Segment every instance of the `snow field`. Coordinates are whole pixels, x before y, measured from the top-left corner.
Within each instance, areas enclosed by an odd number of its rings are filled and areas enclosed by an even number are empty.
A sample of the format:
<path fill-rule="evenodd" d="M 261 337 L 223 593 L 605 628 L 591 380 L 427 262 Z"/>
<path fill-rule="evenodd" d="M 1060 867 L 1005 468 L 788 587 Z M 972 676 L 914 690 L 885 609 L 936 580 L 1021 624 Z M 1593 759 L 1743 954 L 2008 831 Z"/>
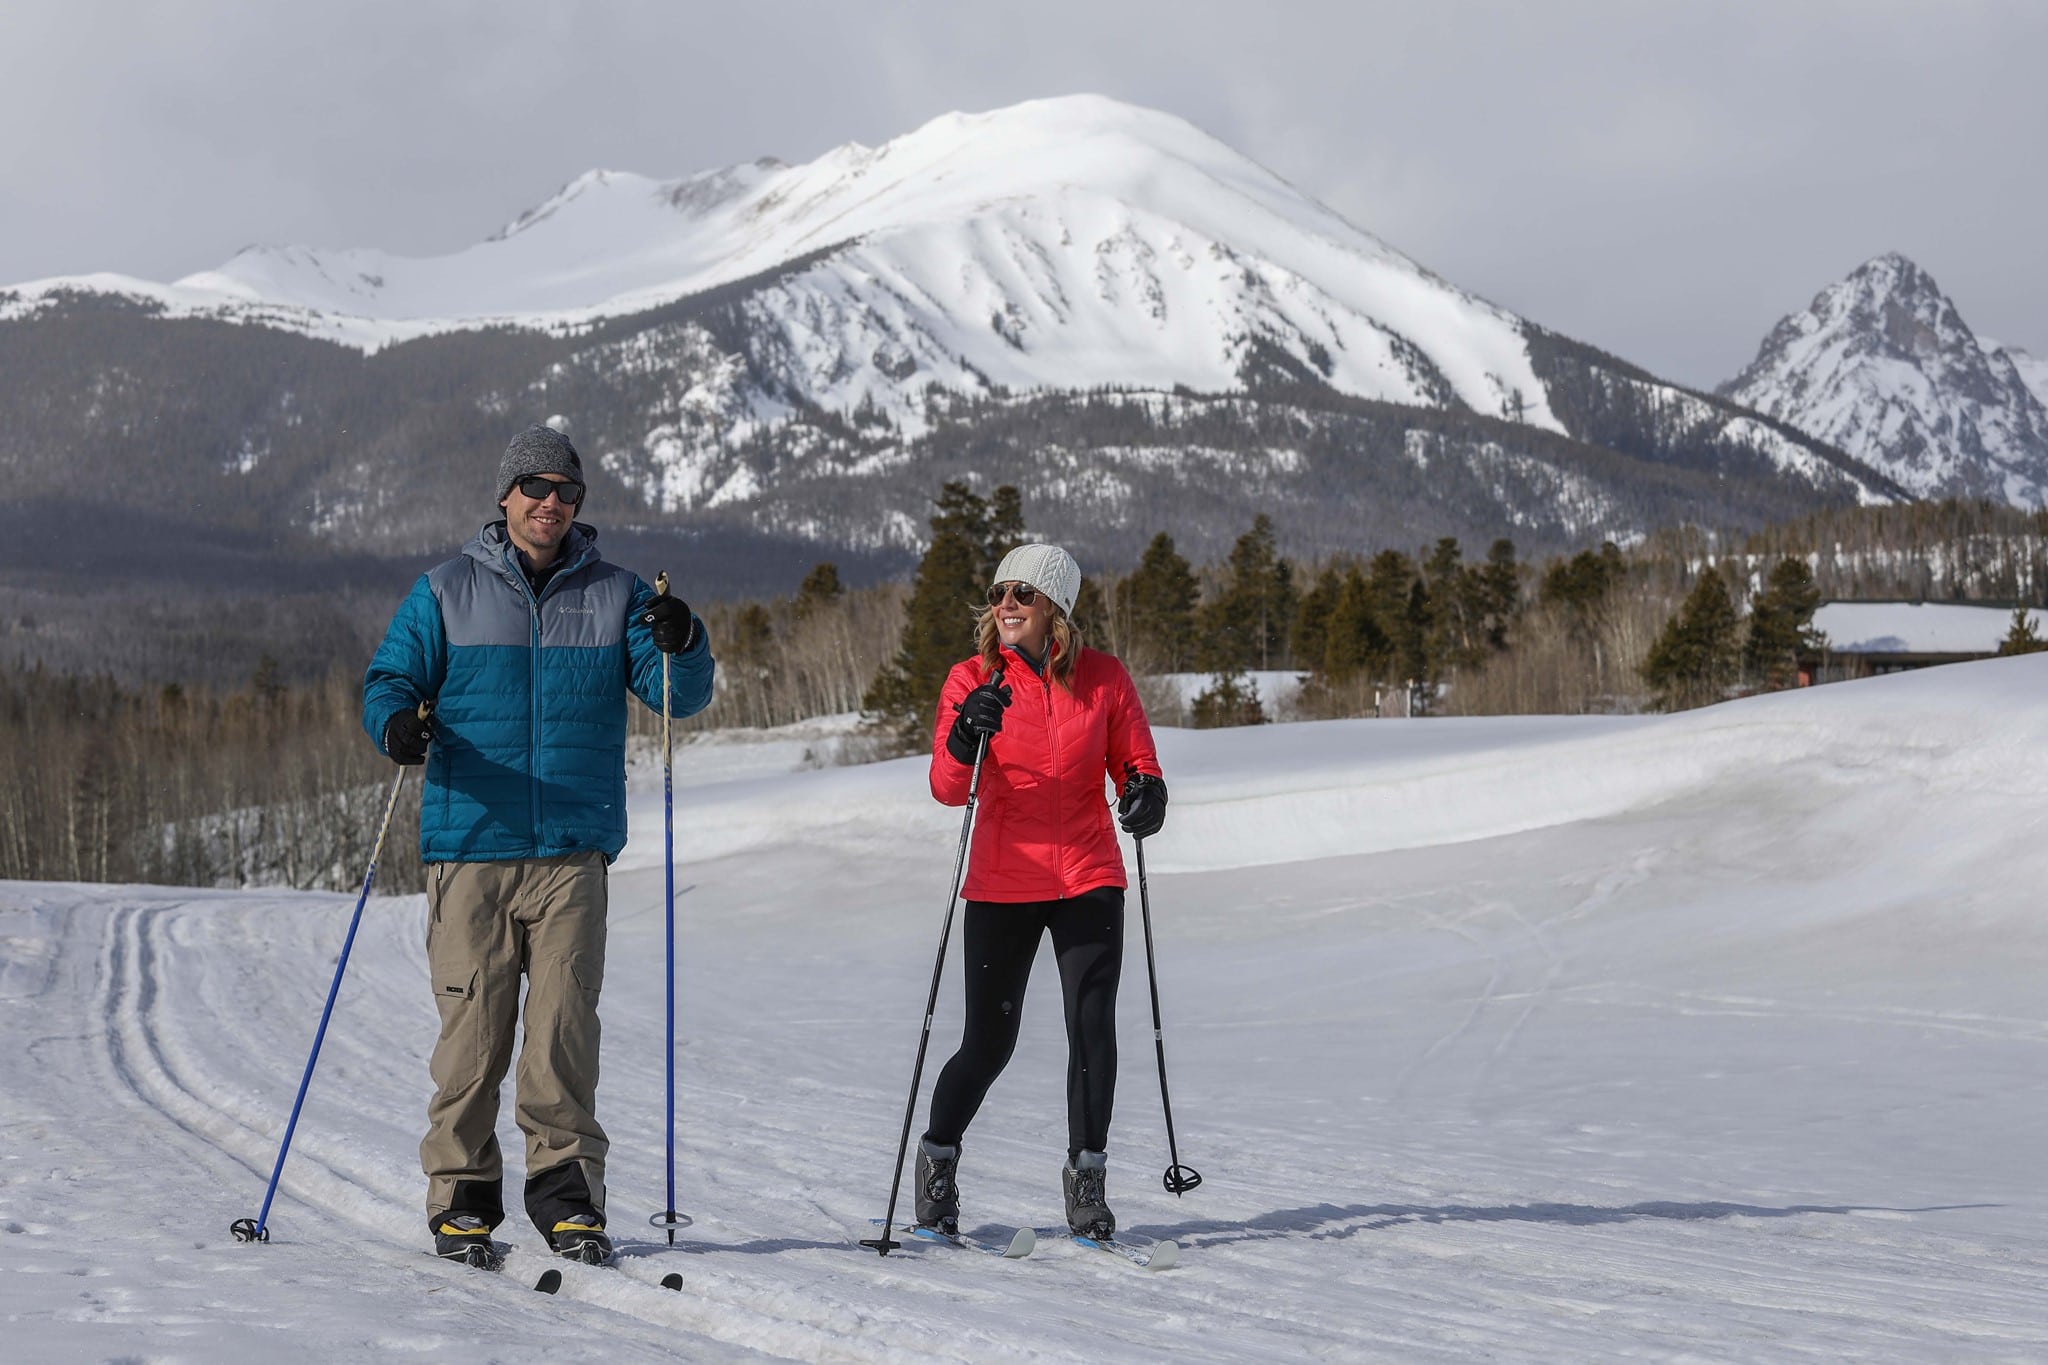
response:
<path fill-rule="evenodd" d="M 663 1206 L 660 768 L 635 767 L 632 842 L 614 870 L 602 1109 L 613 1138 L 610 1211 L 625 1252 L 616 1271 L 567 1267 L 560 1297 L 528 1292 L 544 1261 L 538 1235 L 515 1214 L 507 1273 L 486 1277 L 425 1258 L 416 1161 L 433 1028 L 417 896 L 371 900 L 263 1248 L 230 1243 L 226 1224 L 256 1212 L 354 897 L 154 888 L 0 884 L 0 1240 L 0 1317 L 22 1359 L 373 1359 L 412 1353 L 510 1359 L 2037 1359 L 2048 1353 L 2048 1218 L 2038 1180 L 2048 929 L 2040 913 L 2048 661 L 2000 660 L 1729 704 L 1680 717 L 1346 722 L 1160 736 L 1173 797 L 1167 830 L 1147 848 L 1180 1153 L 1208 1182 L 1180 1201 L 1158 1188 L 1165 1160 L 1135 893 L 1127 941 L 1111 1195 L 1127 1228 L 1183 1242 L 1183 1267 L 1150 1277 L 1052 1240 L 1016 1265 L 915 1246 L 885 1260 L 850 1247 L 882 1207 L 960 818 L 929 801 L 921 761 L 795 772 L 809 735 L 744 748 L 725 736 L 680 750 L 678 803 L 678 1203 L 699 1220 L 672 1252 L 642 1220 Z M 1052 963 L 1039 962 L 1017 1055 L 968 1137 L 961 1176 L 969 1224 L 1057 1223 L 1064 1055 Z M 925 1087 L 958 1037 L 958 948 L 948 962 Z M 520 1144 L 508 1114 L 500 1126 L 516 1191 Z"/>

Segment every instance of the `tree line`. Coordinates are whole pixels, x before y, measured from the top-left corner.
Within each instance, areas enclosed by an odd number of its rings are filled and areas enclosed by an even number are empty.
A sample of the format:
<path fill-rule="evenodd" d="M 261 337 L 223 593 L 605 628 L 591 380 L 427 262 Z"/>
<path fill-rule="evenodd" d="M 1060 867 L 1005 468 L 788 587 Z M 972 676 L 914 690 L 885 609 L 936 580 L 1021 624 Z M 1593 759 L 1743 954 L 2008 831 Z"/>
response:
<path fill-rule="evenodd" d="M 1375 714 L 1396 695 L 1422 714 L 1586 713 L 1684 707 L 1794 683 L 1817 603 L 1831 595 L 2038 602 L 2048 585 L 2048 517 L 1976 502 L 1827 513 L 1740 537 L 1687 528 L 1534 561 L 1502 537 L 1471 557 L 1456 538 L 1308 558 L 1283 553 L 1281 526 L 1258 514 L 1218 562 L 1192 563 L 1167 531 L 1153 535 L 1128 570 L 1087 569 L 1074 615 L 1085 642 L 1125 660 L 1156 723 L 1207 725 Z M 304 650 L 264 657 L 239 681 L 223 680 L 220 659 L 201 677 L 147 681 L 91 666 L 68 671 L 0 649 L 0 734 L 13 761 L 0 768 L 0 877 L 351 889 L 358 884 L 393 770 L 359 729 L 361 668 L 373 643 L 335 617 L 308 634 Z M 816 563 L 787 595 L 701 604 L 720 664 L 718 693 L 682 734 L 862 712 L 869 737 L 859 756 L 925 748 L 945 671 L 973 650 L 973 616 L 1002 556 L 1019 542 L 1058 535 L 1030 525 L 1021 491 L 1006 484 L 984 495 L 964 481 L 945 484 L 933 502 L 930 542 L 911 582 L 847 589 L 832 562 Z M 378 882 L 386 891 L 417 889 L 416 783 L 408 783 Z M 9 650 L 57 638 L 81 649 L 93 635 L 51 636 L 23 613 L 0 623 Z M 1293 673 L 1301 686 L 1283 707 L 1254 690 L 1250 674 Z M 2018 612 L 2007 649 L 2040 648 L 2025 613 Z M 659 720 L 634 707 L 637 752 L 645 755 Z M 1202 679 L 1189 705 L 1169 675 Z"/>

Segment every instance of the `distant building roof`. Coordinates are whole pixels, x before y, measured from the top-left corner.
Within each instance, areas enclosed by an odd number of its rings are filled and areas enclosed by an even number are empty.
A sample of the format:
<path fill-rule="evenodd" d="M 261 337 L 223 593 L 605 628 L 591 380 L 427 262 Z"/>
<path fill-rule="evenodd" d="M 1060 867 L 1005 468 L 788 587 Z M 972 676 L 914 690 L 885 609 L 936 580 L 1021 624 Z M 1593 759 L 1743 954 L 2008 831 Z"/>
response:
<path fill-rule="evenodd" d="M 1839 601 L 1825 603 L 1816 610 L 1812 627 L 1827 634 L 1827 649 L 1836 654 L 1995 654 L 2009 631 L 2014 606 L 1958 603 L 1861 602 Z M 2029 615 L 2037 632 L 2048 636 L 2048 612 L 2030 608 Z"/>

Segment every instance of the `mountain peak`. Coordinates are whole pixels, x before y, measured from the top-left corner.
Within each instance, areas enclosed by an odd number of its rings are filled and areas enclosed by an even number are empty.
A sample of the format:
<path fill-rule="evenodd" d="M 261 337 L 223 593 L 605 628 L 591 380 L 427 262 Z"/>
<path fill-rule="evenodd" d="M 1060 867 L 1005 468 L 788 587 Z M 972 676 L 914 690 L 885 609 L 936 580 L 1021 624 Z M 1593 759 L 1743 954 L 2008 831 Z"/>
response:
<path fill-rule="evenodd" d="M 1792 424 L 1871 463 L 1921 496 L 1986 496 L 2030 506 L 2048 501 L 2048 414 L 2010 357 L 1978 340 L 1931 275 L 1902 253 L 1888 252 L 1871 259 L 1816 295 L 1806 309 L 1783 318 L 1765 339 L 1750 366 L 1718 390 L 1725 395 Z"/>

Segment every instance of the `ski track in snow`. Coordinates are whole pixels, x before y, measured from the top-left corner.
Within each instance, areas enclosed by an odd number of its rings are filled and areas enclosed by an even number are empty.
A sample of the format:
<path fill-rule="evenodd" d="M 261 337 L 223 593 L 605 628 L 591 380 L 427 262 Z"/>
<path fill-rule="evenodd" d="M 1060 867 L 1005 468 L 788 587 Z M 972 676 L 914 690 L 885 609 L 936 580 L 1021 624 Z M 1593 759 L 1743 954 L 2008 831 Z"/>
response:
<path fill-rule="evenodd" d="M 1179 1150 L 1208 1180 L 1184 1200 L 1168 1195 L 1140 929 L 1128 932 L 1111 1194 L 1126 1228 L 1183 1244 L 1182 1266 L 1151 1276 L 1051 1238 L 1018 1264 L 913 1244 L 886 1260 L 853 1246 L 882 1209 L 958 817 L 929 803 L 919 762 L 789 773 L 799 746 L 764 742 L 756 769 L 730 736 L 698 751 L 726 777 L 678 788 L 677 1204 L 697 1219 L 672 1250 L 643 1220 L 663 1202 L 660 770 L 634 770 L 634 843 L 614 870 L 603 1084 L 617 1268 L 566 1267 L 557 1297 L 528 1288 L 552 1259 L 517 1212 L 498 1233 L 515 1251 L 496 1277 L 427 1258 L 416 1157 L 435 1016 L 425 984 L 421 897 L 370 901 L 262 1247 L 233 1244 L 226 1225 L 257 1211 L 353 905 L 352 895 L 0 883 L 0 1306 L 13 1359 L 378 1359 L 419 1355 L 578 1360 L 2039 1359 L 2048 1354 L 2048 1212 L 2038 1191 L 2048 927 L 2040 922 L 2048 661 L 2037 657 L 1833 687 L 1654 721 L 1376 722 L 1161 736 L 1178 819 L 1148 852 Z M 1016 1058 L 968 1136 L 961 1180 L 971 1226 L 1056 1222 L 1064 1046 L 1051 959 L 1041 957 Z M 959 1030 L 957 947 L 935 1023 L 925 1093 Z M 514 1202 L 524 1161 L 508 1102 L 500 1127 Z"/>

